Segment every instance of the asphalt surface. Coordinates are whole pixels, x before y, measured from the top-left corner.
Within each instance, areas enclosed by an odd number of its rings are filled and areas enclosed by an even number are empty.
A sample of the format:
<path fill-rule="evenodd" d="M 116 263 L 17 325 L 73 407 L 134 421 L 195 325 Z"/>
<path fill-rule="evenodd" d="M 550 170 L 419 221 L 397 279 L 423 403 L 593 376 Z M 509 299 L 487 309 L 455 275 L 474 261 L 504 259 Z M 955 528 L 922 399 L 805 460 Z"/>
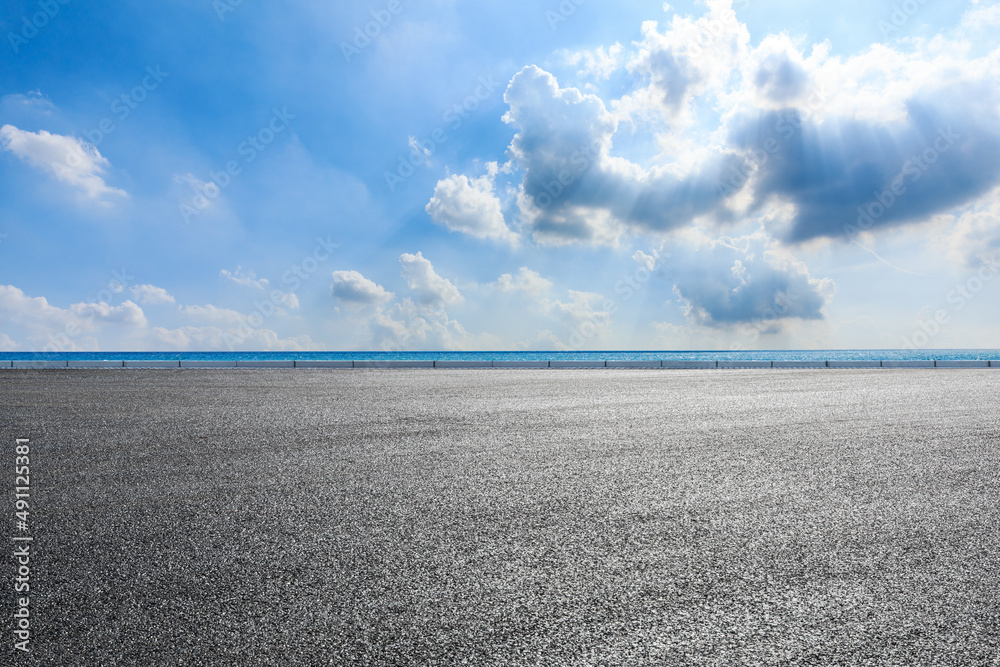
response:
<path fill-rule="evenodd" d="M 1 371 L 0 380 L 4 536 L 17 535 L 13 515 L 14 438 L 31 439 L 31 655 L 14 652 L 10 625 L 14 564 L 5 558 L 4 628 L 0 664 L 643 665 L 1000 665 L 1000 375 L 996 370 L 516 371 Z"/>

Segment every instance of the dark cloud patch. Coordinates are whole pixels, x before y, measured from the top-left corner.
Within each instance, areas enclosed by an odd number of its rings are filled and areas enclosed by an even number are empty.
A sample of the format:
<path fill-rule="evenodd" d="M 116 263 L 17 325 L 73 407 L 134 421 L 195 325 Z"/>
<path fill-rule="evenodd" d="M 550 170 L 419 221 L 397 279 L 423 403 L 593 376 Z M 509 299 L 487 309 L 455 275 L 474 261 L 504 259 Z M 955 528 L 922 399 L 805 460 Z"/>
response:
<path fill-rule="evenodd" d="M 786 103 L 803 95 L 809 82 L 808 75 L 800 63 L 793 60 L 788 52 L 771 53 L 763 59 L 754 76 L 754 83 L 759 92 L 772 102 Z"/>
<path fill-rule="evenodd" d="M 775 196 L 793 202 L 798 209 L 791 226 L 781 233 L 787 242 L 800 242 L 819 237 L 849 238 L 860 231 L 890 227 L 927 220 L 930 216 L 973 201 L 1000 182 L 1000 129 L 995 92 L 983 86 L 964 84 L 913 97 L 908 104 L 906 121 L 893 124 L 828 119 L 822 124 L 800 118 L 794 110 L 770 112 L 736 122 L 730 138 L 734 147 L 757 151 L 759 172 L 754 196 L 758 205 Z M 759 152 L 770 143 L 774 150 Z"/>
<path fill-rule="evenodd" d="M 661 92 L 663 105 L 676 112 L 686 100 L 689 89 L 703 80 L 704 76 L 686 55 L 677 53 L 672 49 L 656 50 L 650 54 L 648 65 L 653 85 Z"/>
<path fill-rule="evenodd" d="M 772 334 L 781 331 L 781 321 L 792 319 L 809 320 L 824 319 L 823 308 L 834 292 L 833 281 L 812 279 L 803 265 L 768 254 L 762 235 L 737 239 L 722 239 L 697 245 L 684 245 L 673 248 L 671 268 L 678 277 L 675 281 L 675 291 L 687 304 L 687 316 L 693 323 L 719 328 L 750 322 L 762 323 Z"/>

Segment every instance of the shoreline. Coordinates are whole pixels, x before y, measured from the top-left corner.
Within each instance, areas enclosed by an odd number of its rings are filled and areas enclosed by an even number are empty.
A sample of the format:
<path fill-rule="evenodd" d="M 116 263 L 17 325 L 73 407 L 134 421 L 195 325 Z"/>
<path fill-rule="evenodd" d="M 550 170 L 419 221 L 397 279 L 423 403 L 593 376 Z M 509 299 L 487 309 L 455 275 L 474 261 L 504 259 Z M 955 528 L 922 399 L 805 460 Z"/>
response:
<path fill-rule="evenodd" d="M 911 369 L 947 368 L 954 369 L 1000 368 L 1000 360 L 859 360 L 855 361 L 833 360 L 818 361 L 772 360 L 720 360 L 712 361 L 682 360 L 549 360 L 527 361 L 499 360 L 354 360 L 347 361 L 294 359 L 284 360 L 162 360 L 18 360 L 0 361 L 0 370 L 119 369 L 336 369 L 344 370 L 363 369 L 489 369 L 669 369 L 673 370 L 704 369 Z"/>

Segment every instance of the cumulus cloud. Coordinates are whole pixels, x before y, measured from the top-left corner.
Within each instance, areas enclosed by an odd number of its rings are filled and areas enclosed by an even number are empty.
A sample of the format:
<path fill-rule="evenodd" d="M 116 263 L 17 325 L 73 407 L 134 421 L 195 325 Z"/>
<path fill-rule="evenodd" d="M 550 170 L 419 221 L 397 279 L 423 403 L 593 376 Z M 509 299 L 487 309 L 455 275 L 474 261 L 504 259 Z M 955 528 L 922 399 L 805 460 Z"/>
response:
<path fill-rule="evenodd" d="M 605 300 L 600 294 L 573 290 L 568 290 L 569 300 L 564 302 L 556 299 L 543 299 L 541 303 L 543 311 L 547 317 L 562 325 L 567 332 L 569 347 L 577 348 L 597 342 L 601 334 L 611 326 L 612 314 L 603 308 Z"/>
<path fill-rule="evenodd" d="M 71 305 L 67 310 L 51 305 L 45 297 L 29 297 L 20 289 L 12 285 L 0 285 L 0 309 L 9 322 L 40 330 L 60 330 L 69 328 L 81 331 L 94 331 L 96 326 L 101 323 L 117 323 L 132 326 L 144 326 L 148 323 L 142 310 L 136 303 L 128 300 L 116 306 L 101 302 L 83 302 Z"/>
<path fill-rule="evenodd" d="M 996 261 L 1000 256 L 1000 189 L 996 189 L 988 195 L 957 215 L 945 216 L 946 227 L 943 237 L 932 239 L 933 248 L 946 248 L 948 257 L 957 266 L 976 267 L 990 260 Z"/>
<path fill-rule="evenodd" d="M 433 303 L 438 302 L 445 305 L 451 305 L 464 301 L 464 297 L 456 286 L 448 280 L 438 275 L 435 271 L 430 261 L 423 257 L 420 251 L 416 255 L 405 253 L 400 256 L 399 260 L 402 267 L 402 275 L 406 279 L 408 287 L 415 293 L 420 303 Z"/>
<path fill-rule="evenodd" d="M 427 307 L 416 303 L 411 299 L 406 298 L 384 309 L 379 308 L 368 322 L 371 344 L 380 349 L 389 351 L 400 350 L 458 350 L 469 349 L 474 337 L 469 334 L 460 323 L 450 318 L 447 312 L 442 308 Z"/>
<path fill-rule="evenodd" d="M 673 16 L 669 23 L 644 22 L 641 39 L 619 51 L 617 46 L 564 55 L 563 60 L 584 66 L 578 76 L 585 79 L 625 69 L 623 96 L 608 100 L 565 84 L 535 65 L 526 66 L 511 79 L 504 98 L 509 108 L 503 119 L 516 131 L 508 150 L 520 227 L 541 243 L 617 244 L 624 234 L 672 232 L 697 225 L 724 225 L 758 213 L 769 203 L 786 212 L 768 222 L 767 232 L 789 244 L 823 238 L 850 242 L 857 230 L 876 232 L 901 225 L 918 224 L 967 205 L 1000 184 L 1000 89 L 1000 49 L 973 57 L 973 46 L 960 29 L 949 35 L 874 45 L 852 57 L 834 56 L 829 42 L 805 44 L 784 34 L 762 35 L 755 46 L 727 0 L 709 0 L 702 16 Z M 992 23 L 996 4 L 975 4 L 965 21 L 980 26 Z M 453 189 L 484 191 L 490 180 L 477 189 L 469 177 L 455 176 L 444 182 Z M 492 219 L 501 220 L 497 202 L 491 202 Z M 638 146 L 655 145 L 655 154 Z"/>
<path fill-rule="evenodd" d="M 929 42 L 917 40 L 896 46 L 877 44 L 849 58 L 831 57 L 829 43 L 815 44 L 807 59 L 785 35 L 767 36 L 745 61 L 742 80 L 726 99 L 727 108 L 721 129 L 729 146 L 744 153 L 748 168 L 744 173 L 731 172 L 722 189 L 735 192 L 745 187 L 751 213 L 770 200 L 789 205 L 791 214 L 767 231 L 792 244 L 818 238 L 849 240 L 859 231 L 874 231 L 928 221 L 937 215 L 967 205 L 1000 183 L 1000 95 L 995 84 L 1000 74 L 1000 49 L 979 57 L 968 57 L 969 43 L 940 36 Z"/>
<path fill-rule="evenodd" d="M 567 51 L 562 54 L 567 64 L 579 67 L 575 75 L 582 78 L 608 79 L 622 64 L 623 47 L 620 43 L 616 43 L 609 47 L 600 46 L 592 50 L 575 51 L 571 52 Z"/>
<path fill-rule="evenodd" d="M 220 276 L 238 285 L 246 287 L 251 287 L 262 290 L 269 287 L 269 281 L 265 278 L 258 279 L 256 275 L 253 271 L 245 271 L 240 265 L 234 271 L 230 271 L 223 268 L 220 272 Z"/>
<path fill-rule="evenodd" d="M 673 15 L 670 25 L 661 33 L 657 21 L 645 21 L 642 26 L 643 40 L 637 44 L 637 51 L 628 64 L 630 70 L 648 81 L 648 86 L 623 98 L 622 108 L 636 110 L 642 115 L 655 111 L 673 119 L 683 112 L 694 98 L 710 91 L 722 89 L 740 62 L 745 58 L 750 38 L 746 27 L 738 22 L 730 0 L 707 0 L 708 13 L 700 17 Z"/>
<path fill-rule="evenodd" d="M 992 4 L 980 3 L 979 0 L 973 0 L 973 7 L 968 10 L 963 16 L 962 21 L 963 26 L 969 29 L 976 30 L 985 30 L 996 26 L 1000 26 L 1000 4 Z"/>
<path fill-rule="evenodd" d="M 434 222 L 451 230 L 467 234 L 479 238 L 498 240 L 509 243 L 516 243 L 517 237 L 507 226 L 502 210 L 501 203 L 494 192 L 494 183 L 492 174 L 487 174 L 473 180 L 464 175 L 453 175 L 438 182 L 435 188 L 433 196 L 425 209 Z"/>
<path fill-rule="evenodd" d="M 148 322 L 141 307 L 130 300 L 128 300 L 117 306 L 113 306 L 103 302 L 81 303 L 71 305 L 69 310 L 82 319 L 100 322 L 118 323 L 141 328 L 147 326 Z"/>
<path fill-rule="evenodd" d="M 56 338 L 66 339 L 61 349 L 76 350 L 79 345 L 92 347 L 97 344 L 90 334 L 97 330 L 92 320 L 77 313 L 51 305 L 45 297 L 29 297 L 20 289 L 12 285 L 0 285 L 0 313 L 9 332 L 13 327 L 21 330 L 23 339 L 34 349 L 43 349 L 50 348 Z M 68 336 L 66 332 L 73 332 L 73 337 Z"/>
<path fill-rule="evenodd" d="M 554 76 L 535 66 L 527 66 L 513 78 L 504 97 L 510 108 L 503 119 L 518 129 L 509 151 L 523 174 L 519 204 L 522 216 L 530 225 L 537 240 L 558 243 L 572 242 L 613 243 L 626 227 L 649 231 L 666 231 L 690 222 L 697 217 L 717 210 L 728 195 L 717 188 L 724 175 L 743 164 L 743 157 L 710 150 L 686 172 L 673 163 L 645 169 L 627 160 L 610 155 L 611 140 L 617 130 L 617 121 L 599 98 L 572 88 L 560 88 Z"/>
<path fill-rule="evenodd" d="M 516 275 L 509 274 L 502 274 L 498 279 L 496 286 L 500 291 L 507 292 L 520 292 L 532 295 L 537 295 L 546 292 L 552 288 L 553 284 L 551 281 L 543 277 L 537 272 L 526 267 L 521 267 L 518 271 Z"/>
<path fill-rule="evenodd" d="M 445 310 L 447 306 L 461 303 L 465 298 L 454 284 L 437 274 L 431 263 L 419 252 L 415 254 L 404 253 L 399 259 L 403 276 L 415 296 L 396 299 L 395 295 L 356 271 L 334 271 L 333 295 L 341 302 L 358 306 L 342 312 L 343 322 L 359 347 L 384 350 L 447 350 L 482 349 L 483 343 L 495 348 L 497 340 L 487 335 L 473 336 Z"/>
<path fill-rule="evenodd" d="M 331 291 L 334 298 L 343 303 L 364 306 L 371 306 L 387 302 L 393 298 L 394 294 L 386 290 L 380 285 L 366 278 L 359 272 L 352 270 L 348 271 L 333 271 Z"/>
<path fill-rule="evenodd" d="M 30 165 L 46 172 L 63 182 L 75 187 L 88 197 L 98 199 L 104 196 L 126 196 L 125 191 L 107 185 L 102 176 L 110 163 L 100 153 L 97 148 L 78 138 L 49 133 L 44 130 L 37 133 L 21 130 L 11 125 L 5 125 L 0 128 L 0 148 L 9 151 Z"/>
<path fill-rule="evenodd" d="M 101 302 L 75 303 L 64 309 L 53 305 L 44 297 L 30 297 L 14 285 L 0 285 L 0 318 L 8 324 L 10 333 L 17 329 L 29 348 L 55 351 L 98 348 L 98 335 L 103 333 L 109 336 L 130 336 L 147 329 L 148 321 L 140 306 L 129 300 L 117 305 Z"/>
<path fill-rule="evenodd" d="M 767 36 L 753 52 L 747 74 L 751 80 L 758 104 L 771 107 L 783 108 L 801 101 L 807 94 L 810 82 L 810 78 L 804 58 L 786 34 Z"/>
<path fill-rule="evenodd" d="M 776 331 L 780 330 L 781 322 L 788 319 L 817 320 L 824 318 L 823 309 L 834 294 L 835 287 L 831 279 L 813 279 L 803 264 L 768 244 L 764 233 L 747 236 L 712 240 L 694 233 L 672 249 L 671 269 L 675 277 L 674 291 L 685 305 L 686 315 L 693 324 L 719 328 L 747 322 L 766 321 Z"/>
<path fill-rule="evenodd" d="M 0 333 L 0 351 L 16 351 L 19 347 L 15 341 L 5 334 Z"/>
<path fill-rule="evenodd" d="M 131 291 L 139 304 L 146 305 L 154 305 L 166 303 L 175 303 L 174 297 L 169 294 L 166 289 L 147 284 L 148 285 L 140 285 L 131 287 Z"/>
<path fill-rule="evenodd" d="M 656 254 L 651 255 L 646 253 L 641 250 L 636 250 L 632 257 L 635 262 L 641 267 L 642 267 L 649 271 L 653 271 L 656 266 L 658 255 Z"/>
<path fill-rule="evenodd" d="M 180 315 L 194 320 L 194 324 L 175 328 L 151 325 L 141 307 L 129 300 L 116 305 L 103 302 L 75 303 L 64 309 L 53 305 L 44 297 L 30 297 L 13 285 L 0 285 L 0 317 L 7 325 L 9 333 L 0 334 L 0 349 L 32 349 L 50 351 L 66 351 L 112 349 L 205 350 L 305 350 L 322 348 L 306 335 L 283 339 L 276 331 L 261 327 L 252 318 L 235 311 L 210 305 L 178 307 Z M 159 293 L 140 289 L 139 294 Z"/>
<path fill-rule="evenodd" d="M 283 338 L 276 332 L 261 325 L 273 315 L 258 308 L 248 314 L 210 304 L 180 306 L 179 312 L 197 324 L 174 328 L 152 327 L 142 335 L 146 345 L 158 349 L 185 350 L 197 349 L 210 350 L 222 349 L 237 350 L 296 351 L 324 349 L 307 335 Z"/>

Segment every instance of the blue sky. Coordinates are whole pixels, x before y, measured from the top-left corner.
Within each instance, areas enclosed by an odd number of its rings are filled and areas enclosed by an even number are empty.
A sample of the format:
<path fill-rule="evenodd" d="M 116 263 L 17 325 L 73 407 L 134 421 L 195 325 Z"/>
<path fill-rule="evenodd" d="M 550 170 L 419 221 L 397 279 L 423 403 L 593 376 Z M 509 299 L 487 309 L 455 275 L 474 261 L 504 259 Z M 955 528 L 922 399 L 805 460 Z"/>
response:
<path fill-rule="evenodd" d="M 700 349 L 997 347 L 1000 294 L 1000 6 L 986 0 L 816 3 L 757 0 L 690 2 L 497 2 L 245 3 L 234 0 L 181 0 L 153 5 L 14 0 L 0 16 L 0 350 L 169 350 Z"/>

